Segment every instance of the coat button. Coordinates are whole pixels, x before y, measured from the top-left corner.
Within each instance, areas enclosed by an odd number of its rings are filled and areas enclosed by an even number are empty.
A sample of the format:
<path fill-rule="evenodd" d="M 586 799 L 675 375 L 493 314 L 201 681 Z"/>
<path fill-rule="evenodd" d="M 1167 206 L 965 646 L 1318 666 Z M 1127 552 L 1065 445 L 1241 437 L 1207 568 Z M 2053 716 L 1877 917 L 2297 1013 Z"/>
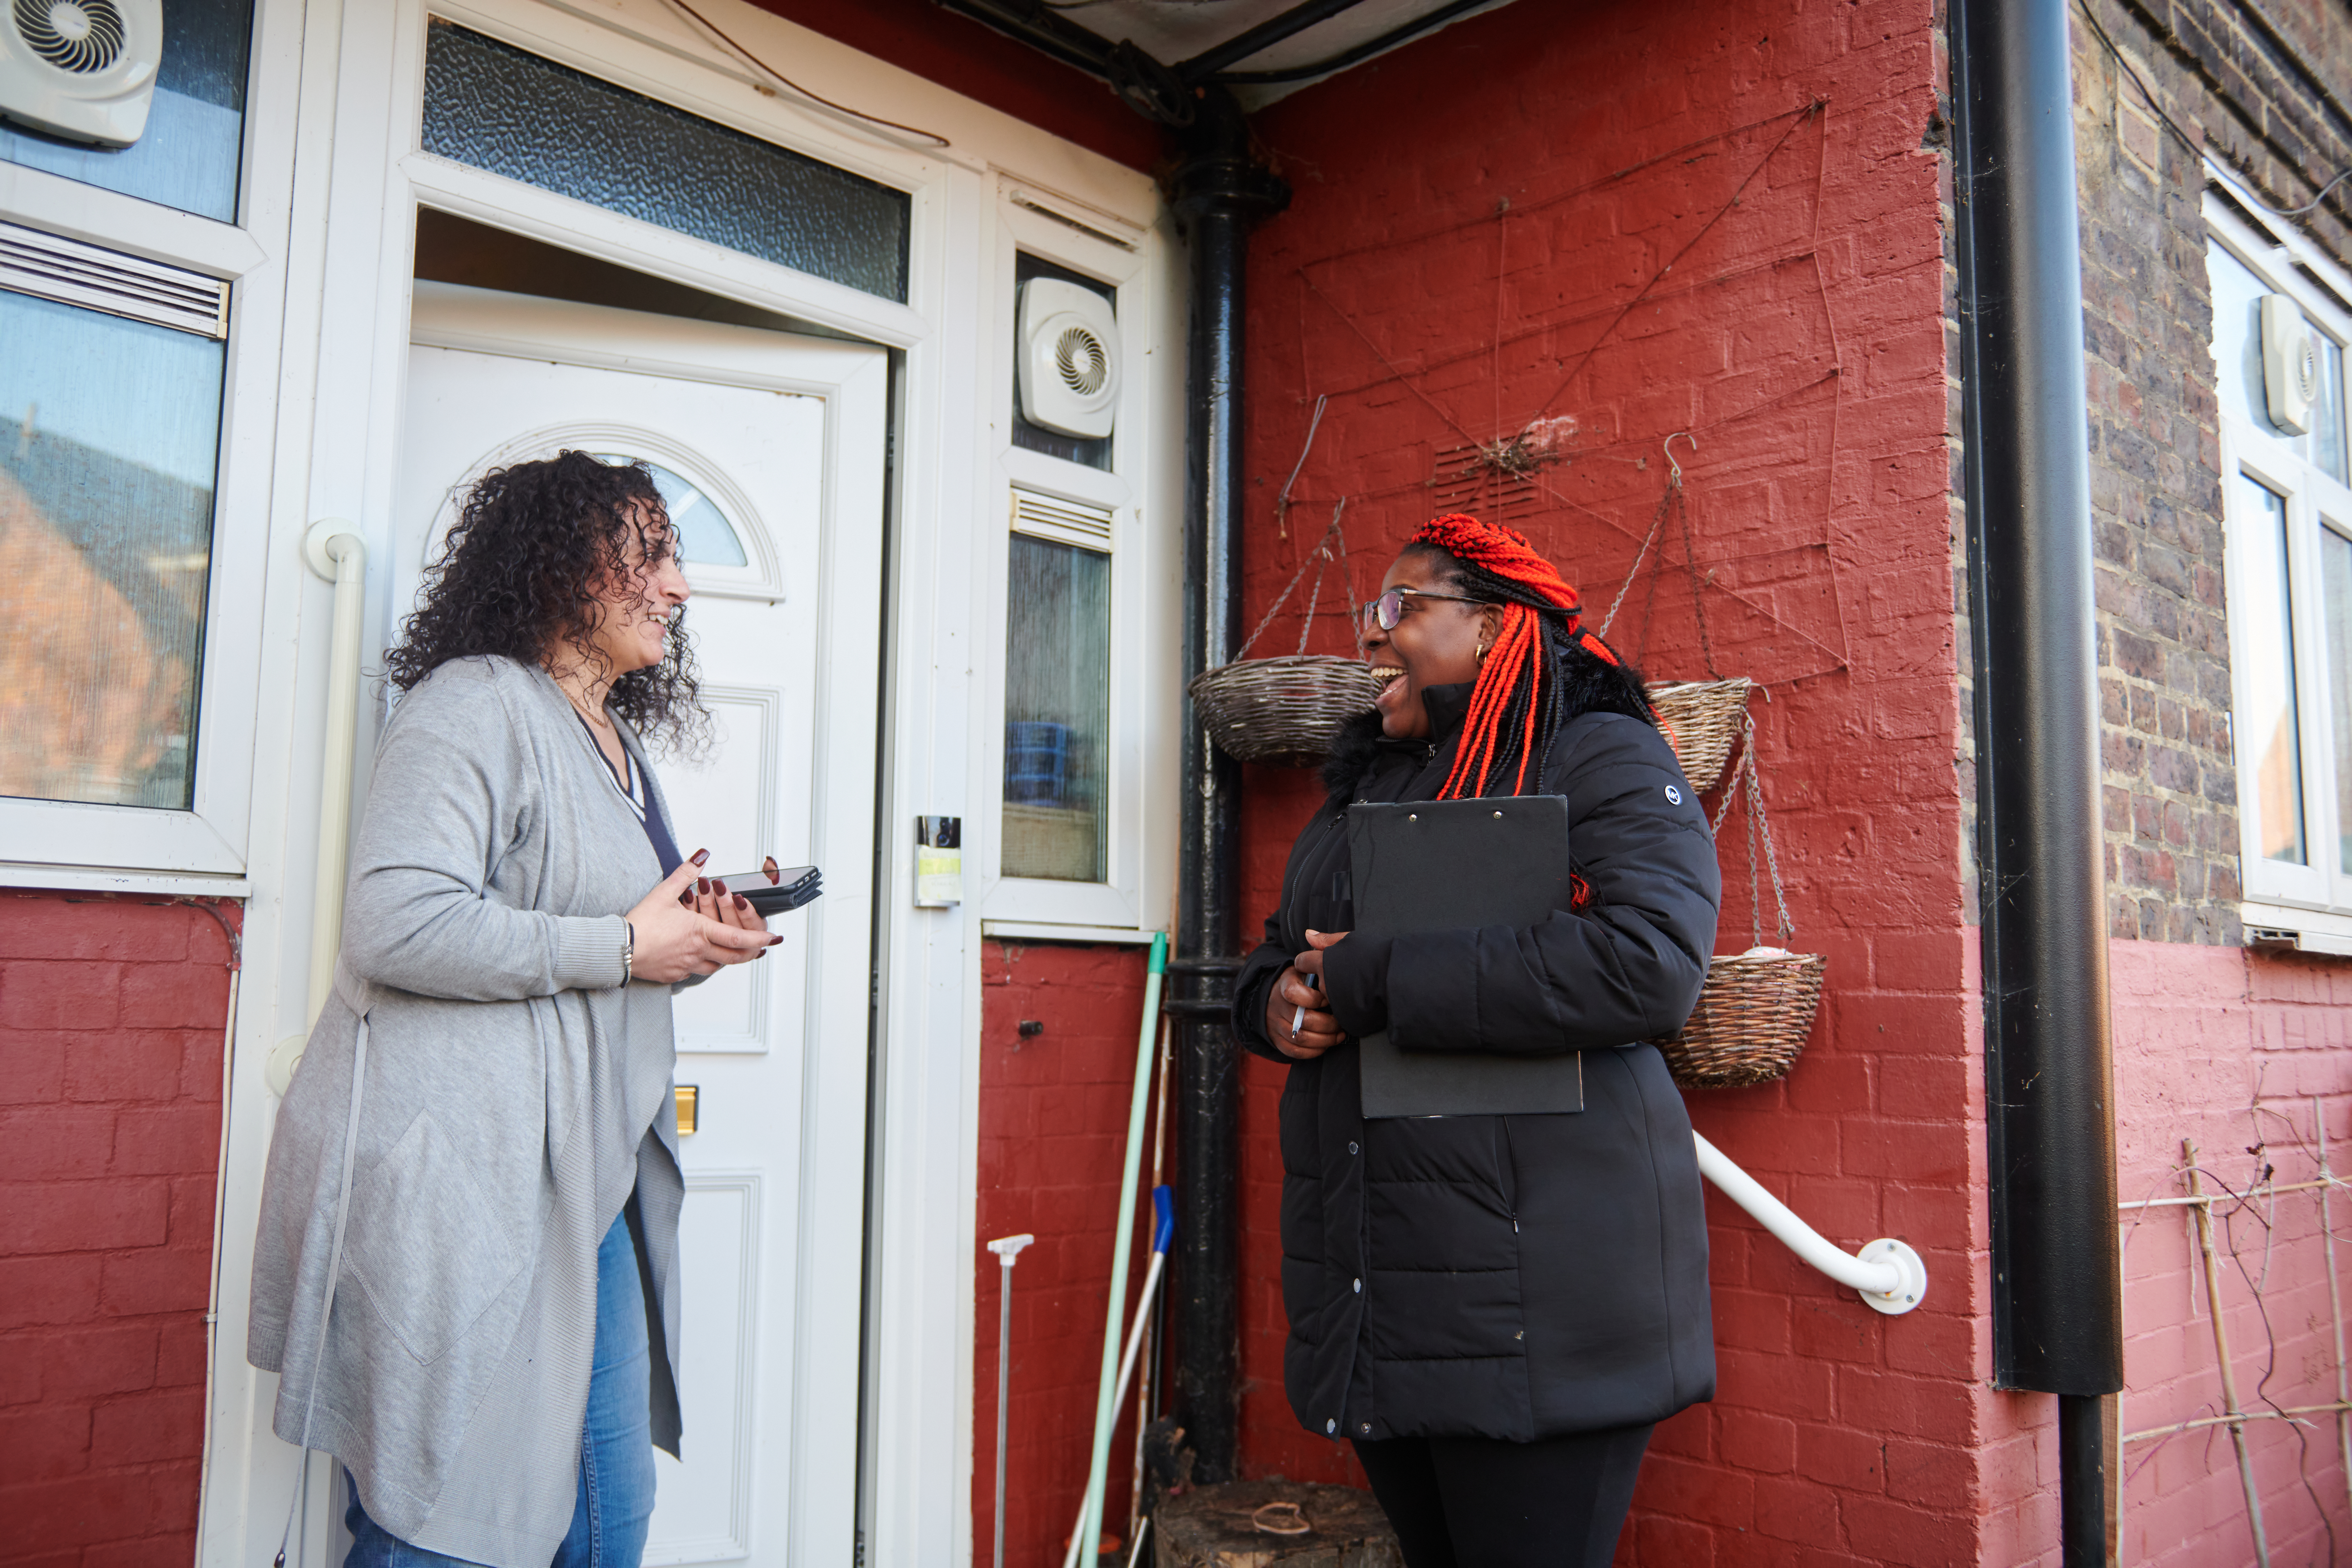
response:
<path fill-rule="evenodd" d="M 1369 1436 L 1372 1429 L 1371 1426 L 1368 1422 L 1360 1425 L 1360 1430 L 1362 1434 Z"/>
<path fill-rule="evenodd" d="M 1360 1278 L 1354 1279 L 1353 1288 L 1356 1293 L 1360 1293 L 1362 1287 Z"/>
<path fill-rule="evenodd" d="M 1349 1151 L 1351 1155 L 1355 1155 L 1359 1153 L 1359 1146 L 1358 1142 L 1351 1141 L 1349 1144 Z"/>
<path fill-rule="evenodd" d="M 1327 1420 L 1327 1435 L 1332 1435 L 1336 1433 L 1336 1418 Z"/>

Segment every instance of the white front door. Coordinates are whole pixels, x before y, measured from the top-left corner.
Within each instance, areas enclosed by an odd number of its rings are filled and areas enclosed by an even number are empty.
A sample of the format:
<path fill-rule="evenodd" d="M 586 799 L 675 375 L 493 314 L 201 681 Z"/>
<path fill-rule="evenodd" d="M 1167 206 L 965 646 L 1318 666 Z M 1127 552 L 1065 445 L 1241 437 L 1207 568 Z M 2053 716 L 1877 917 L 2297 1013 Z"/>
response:
<path fill-rule="evenodd" d="M 887 379 L 886 353 L 863 345 L 421 282 L 416 287 L 392 585 L 394 617 L 405 613 L 465 487 L 486 468 L 574 448 L 650 462 L 681 531 L 704 704 L 715 719 L 712 748 L 700 762 L 656 761 L 681 852 L 709 847 L 712 870 L 749 868 L 765 855 L 824 869 L 825 896 L 772 922 L 786 940 L 761 963 L 728 971 L 678 997 L 679 1083 L 697 1087 L 699 1130 L 681 1140 L 688 1193 L 681 1228 L 683 1465 L 664 1457 L 646 1563 L 849 1563 L 853 1555 Z"/>

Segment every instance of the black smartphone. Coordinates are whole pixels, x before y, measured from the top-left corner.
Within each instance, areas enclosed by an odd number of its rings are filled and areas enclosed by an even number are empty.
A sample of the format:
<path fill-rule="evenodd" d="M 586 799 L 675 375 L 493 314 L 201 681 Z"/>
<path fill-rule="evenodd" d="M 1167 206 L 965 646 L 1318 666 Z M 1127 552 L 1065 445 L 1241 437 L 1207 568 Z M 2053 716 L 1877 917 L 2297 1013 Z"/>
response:
<path fill-rule="evenodd" d="M 799 866 L 772 870 L 754 870 L 710 877 L 714 883 L 722 884 L 729 893 L 740 894 L 763 916 L 796 910 L 822 895 L 821 871 L 815 866 Z"/>

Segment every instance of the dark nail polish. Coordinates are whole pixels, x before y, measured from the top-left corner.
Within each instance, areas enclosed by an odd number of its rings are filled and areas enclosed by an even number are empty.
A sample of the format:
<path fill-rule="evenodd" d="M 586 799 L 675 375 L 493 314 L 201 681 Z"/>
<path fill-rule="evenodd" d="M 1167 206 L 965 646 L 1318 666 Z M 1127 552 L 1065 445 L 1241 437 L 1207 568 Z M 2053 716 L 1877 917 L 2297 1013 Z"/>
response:
<path fill-rule="evenodd" d="M 734 907 L 739 910 L 748 910 L 751 907 L 749 900 L 740 894 L 732 895 Z"/>
<path fill-rule="evenodd" d="M 709 852 L 707 847 L 697 851 L 690 858 L 693 864 L 699 866 L 706 864 L 709 857 Z"/>
<path fill-rule="evenodd" d="M 771 947 L 781 943 L 783 939 L 781 935 L 770 935 L 767 945 Z"/>
<path fill-rule="evenodd" d="M 699 878 L 697 882 L 697 892 L 701 895 L 708 895 L 711 890 L 711 884 L 709 879 L 706 878 Z"/>

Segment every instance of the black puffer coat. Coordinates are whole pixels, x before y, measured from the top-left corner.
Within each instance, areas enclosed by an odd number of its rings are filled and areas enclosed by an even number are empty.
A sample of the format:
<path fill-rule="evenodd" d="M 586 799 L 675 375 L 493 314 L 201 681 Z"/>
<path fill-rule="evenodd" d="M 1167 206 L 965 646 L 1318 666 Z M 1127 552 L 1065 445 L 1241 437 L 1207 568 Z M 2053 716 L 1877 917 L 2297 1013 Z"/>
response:
<path fill-rule="evenodd" d="M 1280 907 L 1236 981 L 1234 1026 L 1249 1049 L 1291 1066 L 1281 1104 L 1283 1290 L 1290 1327 L 1284 1376 L 1293 1410 L 1308 1430 L 1356 1438 L 1466 1434 L 1521 1441 L 1656 1420 L 1713 1394 L 1715 1374 L 1701 1182 L 1684 1105 L 1651 1039 L 1680 1026 L 1696 1003 L 1715 939 L 1720 874 L 1702 809 L 1664 737 L 1647 722 L 1591 711 L 1565 723 L 1545 763 L 1543 788 L 1569 798 L 1573 863 L 1591 889 L 1590 901 L 1533 928 L 1452 931 L 1343 942 L 1328 952 L 1326 988 L 1349 1040 L 1315 1061 L 1292 1062 L 1266 1039 L 1268 990 L 1313 929 L 1345 931 L 1353 921 L 1344 805 L 1434 798 L 1450 769 L 1470 688 L 1427 690 L 1436 742 L 1375 741 L 1360 727 L 1346 742 L 1369 762 L 1302 832 L 1287 864 Z M 1510 1053 L 1582 1049 L 1585 1109 L 1580 1114 L 1363 1120 L 1354 1038 L 1386 1026 L 1399 1038 Z"/>

